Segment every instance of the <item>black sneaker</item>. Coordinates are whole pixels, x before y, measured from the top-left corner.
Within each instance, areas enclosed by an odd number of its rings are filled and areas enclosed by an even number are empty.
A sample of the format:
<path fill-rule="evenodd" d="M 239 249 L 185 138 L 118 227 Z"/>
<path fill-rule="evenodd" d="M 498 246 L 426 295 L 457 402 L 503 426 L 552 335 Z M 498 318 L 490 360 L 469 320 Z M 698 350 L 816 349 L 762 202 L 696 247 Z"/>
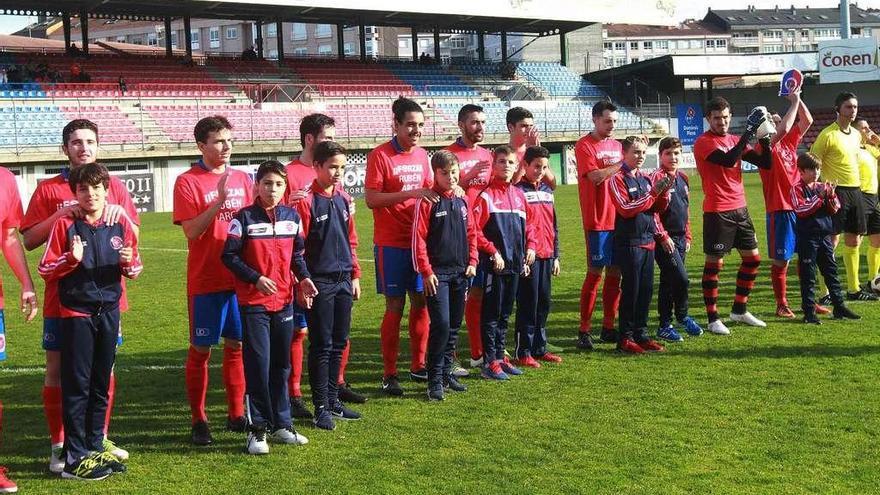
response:
<path fill-rule="evenodd" d="M 414 371 L 410 371 L 410 377 L 412 381 L 421 382 L 427 382 L 428 378 L 428 371 L 424 368 Z"/>
<path fill-rule="evenodd" d="M 467 386 L 461 383 L 454 375 L 450 374 L 445 378 L 444 383 L 444 388 L 451 390 L 455 392 L 463 392 L 467 391 Z"/>
<path fill-rule="evenodd" d="M 603 328 L 601 332 L 600 337 L 601 342 L 606 343 L 610 343 L 617 344 L 617 333 L 615 329 L 607 329 Z"/>
<path fill-rule="evenodd" d="M 876 301 L 879 299 L 877 295 L 864 290 L 860 290 L 856 292 L 848 292 L 846 295 L 846 299 L 850 301 Z"/>
<path fill-rule="evenodd" d="M 299 419 L 313 419 L 313 414 L 306 407 L 301 397 L 290 397 L 290 410 L 292 417 Z"/>
<path fill-rule="evenodd" d="M 576 348 L 583 350 L 594 350 L 594 344 L 591 337 L 591 334 L 587 332 L 580 332 L 576 344 Z"/>
<path fill-rule="evenodd" d="M 842 319 L 859 320 L 862 318 L 849 309 L 849 308 L 842 304 L 834 307 L 833 310 L 833 318 L 838 320 Z"/>
<path fill-rule="evenodd" d="M 248 424 L 247 420 L 244 416 L 240 416 L 236 418 L 227 418 L 227 422 L 226 427 L 228 431 L 242 433 L 246 431 Z"/>
<path fill-rule="evenodd" d="M 330 412 L 325 408 L 321 407 L 321 408 L 316 409 L 313 422 L 316 427 L 320 429 L 331 431 L 335 429 L 335 423 L 333 417 Z"/>
<path fill-rule="evenodd" d="M 67 462 L 61 474 L 63 478 L 69 479 L 88 480 L 95 481 L 105 479 L 113 473 L 112 469 L 98 460 L 97 454 L 92 454 L 72 463 Z"/>
<path fill-rule="evenodd" d="M 192 425 L 192 444 L 199 446 L 205 446 L 210 445 L 213 441 L 207 421 L 198 421 Z"/>
<path fill-rule="evenodd" d="M 820 319 L 814 314 L 810 315 L 805 315 L 803 318 L 803 323 L 808 324 L 821 325 L 822 323 Z"/>
<path fill-rule="evenodd" d="M 368 401 L 366 397 L 354 391 L 348 383 L 344 383 L 338 387 L 338 396 L 339 400 L 345 403 L 353 403 L 362 404 Z"/>
<path fill-rule="evenodd" d="M 389 395 L 398 397 L 403 396 L 404 392 L 396 375 L 392 375 L 387 377 L 383 378 L 382 385 L 382 391 Z"/>
<path fill-rule="evenodd" d="M 334 419 L 352 421 L 361 419 L 361 415 L 355 411 L 348 408 L 341 402 L 337 400 L 336 404 L 330 408 L 330 412 Z"/>
<path fill-rule="evenodd" d="M 427 396 L 429 401 L 441 401 L 445 400 L 444 392 L 443 391 L 443 387 L 439 387 L 435 388 L 429 388 L 427 392 Z"/>
<path fill-rule="evenodd" d="M 821 305 L 830 305 L 832 304 L 832 300 L 830 294 L 826 294 L 820 298 L 818 302 Z"/>

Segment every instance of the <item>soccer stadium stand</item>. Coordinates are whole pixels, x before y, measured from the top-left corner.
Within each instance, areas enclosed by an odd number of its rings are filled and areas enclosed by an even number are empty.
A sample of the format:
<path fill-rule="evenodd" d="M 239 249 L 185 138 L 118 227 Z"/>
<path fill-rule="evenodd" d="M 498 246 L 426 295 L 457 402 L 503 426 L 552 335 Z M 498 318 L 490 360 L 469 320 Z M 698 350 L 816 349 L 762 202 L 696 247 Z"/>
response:
<path fill-rule="evenodd" d="M 558 97 L 575 97 L 602 98 L 606 95 L 601 89 L 586 81 L 568 68 L 559 64 L 547 62 L 522 62 L 517 67 L 516 73 L 518 77 L 525 79 L 542 88 L 549 96 Z"/>

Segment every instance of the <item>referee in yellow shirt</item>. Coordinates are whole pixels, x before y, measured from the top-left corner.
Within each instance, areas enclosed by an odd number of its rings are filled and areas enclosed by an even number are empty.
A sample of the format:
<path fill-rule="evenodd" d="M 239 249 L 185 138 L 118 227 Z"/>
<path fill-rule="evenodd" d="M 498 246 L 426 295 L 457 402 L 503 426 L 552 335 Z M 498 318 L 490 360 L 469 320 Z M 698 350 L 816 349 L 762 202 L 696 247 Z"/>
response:
<path fill-rule="evenodd" d="M 853 125 L 861 133 L 862 141 L 858 156 L 858 160 L 862 192 L 865 199 L 867 233 L 869 240 L 869 245 L 867 249 L 868 273 L 868 285 L 876 277 L 880 268 L 880 205 L 878 205 L 878 157 L 880 157 L 880 136 L 873 132 L 865 119 L 857 118 Z"/>
<path fill-rule="evenodd" d="M 841 231 L 844 235 L 843 257 L 847 274 L 847 300 L 878 300 L 878 296 L 860 287 L 858 277 L 860 236 L 867 232 L 864 198 L 860 189 L 861 185 L 858 158 L 862 142 L 862 134 L 852 126 L 858 111 L 858 101 L 856 95 L 850 92 L 842 92 L 835 99 L 835 109 L 837 113 L 837 119 L 820 132 L 810 151 L 822 161 L 822 177 L 827 181 L 837 184 L 837 194 L 841 207 L 833 218 L 834 229 L 836 234 L 833 238 L 835 247 L 839 241 L 838 237 Z"/>

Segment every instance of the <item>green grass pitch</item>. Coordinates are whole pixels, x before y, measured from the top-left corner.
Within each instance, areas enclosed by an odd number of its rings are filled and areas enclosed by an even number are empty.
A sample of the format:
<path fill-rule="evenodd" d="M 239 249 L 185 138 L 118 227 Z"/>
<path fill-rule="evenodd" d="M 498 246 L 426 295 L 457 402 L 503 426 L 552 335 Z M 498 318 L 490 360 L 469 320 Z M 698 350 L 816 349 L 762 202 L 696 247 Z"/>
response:
<path fill-rule="evenodd" d="M 47 473 L 49 444 L 41 403 L 43 353 L 40 349 L 41 321 L 24 324 L 14 309 L 18 287 L 4 263 L 7 307 L 8 360 L 0 365 L 0 396 L 5 407 L 0 458 L 24 493 L 468 493 L 876 493 L 880 396 L 880 347 L 877 336 L 880 304 L 855 302 L 850 306 L 865 317 L 861 322 L 841 323 L 828 320 L 819 328 L 776 319 L 767 263 L 763 202 L 756 173 L 746 179 L 749 202 L 764 258 L 749 308 L 770 324 L 766 330 L 733 325 L 730 338 L 707 335 L 669 346 L 667 353 L 634 357 L 617 356 L 607 344 L 591 354 L 574 350 L 579 290 L 584 276 L 584 248 L 575 186 L 562 186 L 557 194 L 562 253 L 562 275 L 555 279 L 549 330 L 551 342 L 564 348 L 562 365 L 548 365 L 502 384 L 469 379 L 470 390 L 440 403 L 426 403 L 423 385 L 405 381 L 405 398 L 383 398 L 378 391 L 381 368 L 378 331 L 384 304 L 375 293 L 373 262 L 362 262 L 364 298 L 355 305 L 349 382 L 371 400 L 359 408 L 365 420 L 340 424 L 335 432 L 320 432 L 307 423 L 296 425 L 311 441 L 304 447 L 274 446 L 267 457 L 243 455 L 244 436 L 223 431 L 225 404 L 217 352 L 213 355 L 208 403 L 216 444 L 206 449 L 189 445 L 189 410 L 185 395 L 182 367 L 188 346 L 185 301 L 185 241 L 181 230 L 170 223 L 170 214 L 144 214 L 141 234 L 145 272 L 129 286 L 132 310 L 123 316 L 125 340 L 117 358 L 118 394 L 110 437 L 130 451 L 129 472 L 98 483 L 67 482 Z M 706 324 L 699 283 L 701 271 L 701 187 L 692 173 L 692 213 L 695 244 L 688 259 L 692 315 Z M 719 308 L 726 317 L 732 302 L 738 255 L 731 255 L 721 277 Z M 359 205 L 360 259 L 371 260 L 372 216 L 361 200 Z M 789 295 L 793 307 L 799 307 L 796 272 L 789 270 Z M 407 369 L 407 339 L 403 330 L 401 369 Z M 41 250 L 30 254 L 32 273 L 39 255 Z"/>

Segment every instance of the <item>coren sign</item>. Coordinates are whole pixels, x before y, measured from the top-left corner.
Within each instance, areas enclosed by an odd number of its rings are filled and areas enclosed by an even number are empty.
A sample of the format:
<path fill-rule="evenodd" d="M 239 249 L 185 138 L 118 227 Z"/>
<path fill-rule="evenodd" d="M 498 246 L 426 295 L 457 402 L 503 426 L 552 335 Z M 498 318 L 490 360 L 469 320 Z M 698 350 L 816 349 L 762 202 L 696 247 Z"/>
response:
<path fill-rule="evenodd" d="M 820 83 L 840 83 L 864 81 L 880 81 L 880 67 L 878 67 L 878 46 L 875 37 L 863 38 L 832 40 L 820 42 L 818 59 L 819 63 Z"/>

